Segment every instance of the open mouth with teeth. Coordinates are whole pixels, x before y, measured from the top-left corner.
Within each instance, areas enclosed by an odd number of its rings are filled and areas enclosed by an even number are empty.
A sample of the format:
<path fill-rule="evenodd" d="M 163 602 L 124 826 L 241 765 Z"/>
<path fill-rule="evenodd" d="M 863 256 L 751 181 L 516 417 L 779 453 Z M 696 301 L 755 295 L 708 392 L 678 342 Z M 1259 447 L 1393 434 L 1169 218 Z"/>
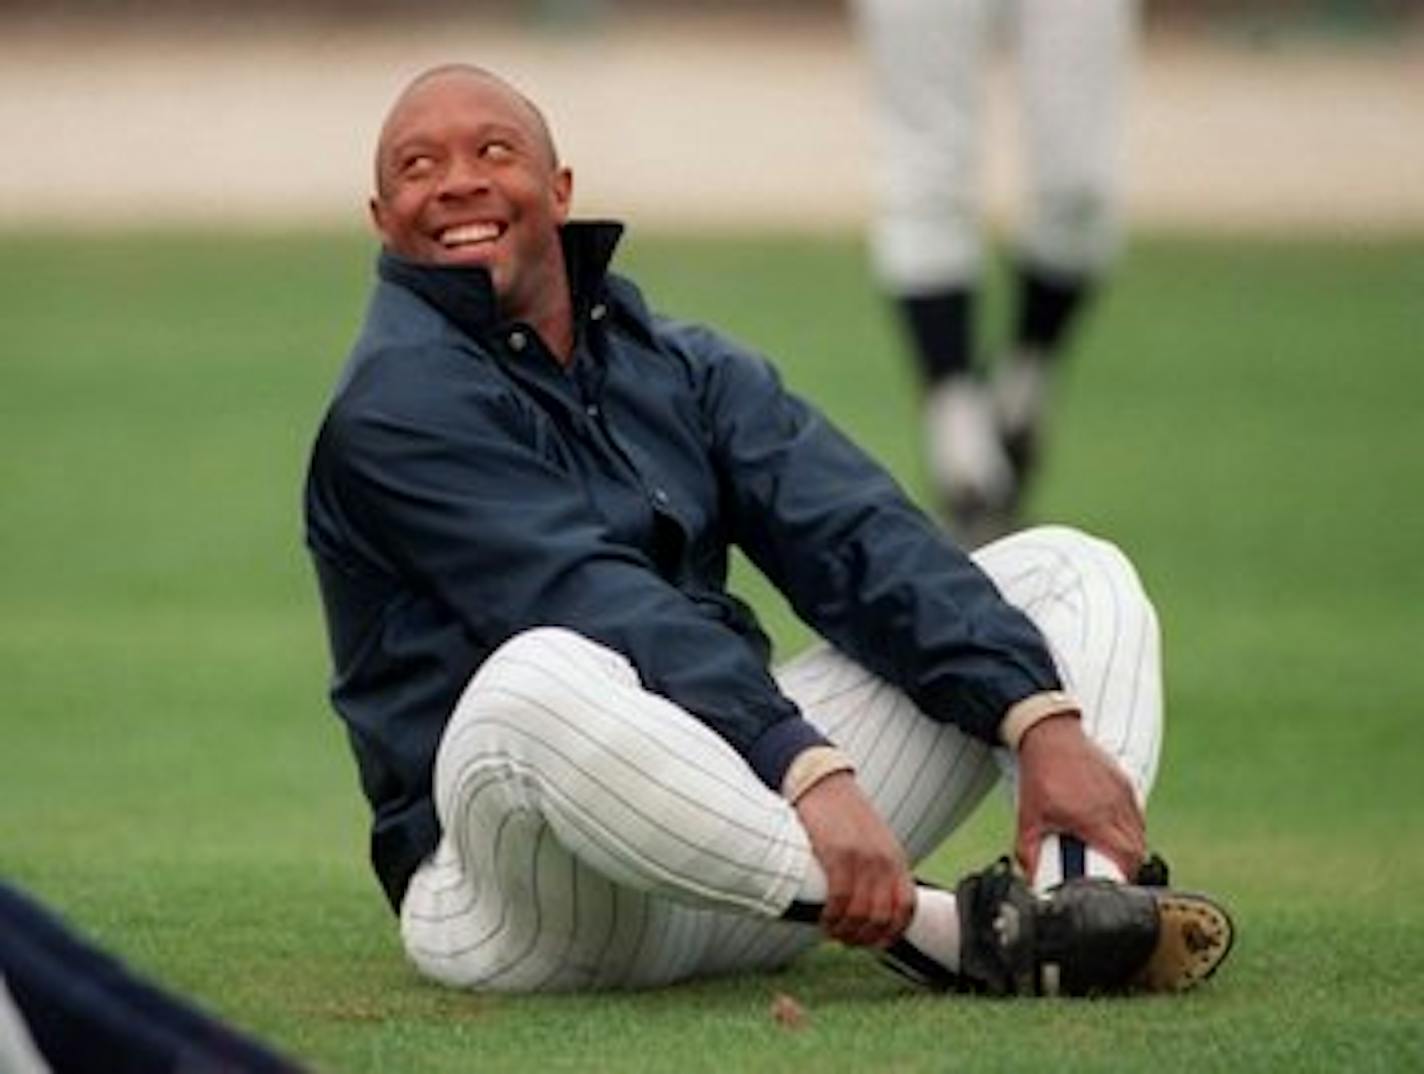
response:
<path fill-rule="evenodd" d="M 447 249 L 465 249 L 482 246 L 496 242 L 505 232 L 506 224 L 490 221 L 480 221 L 455 225 L 441 231 L 438 236 L 438 241 Z"/>

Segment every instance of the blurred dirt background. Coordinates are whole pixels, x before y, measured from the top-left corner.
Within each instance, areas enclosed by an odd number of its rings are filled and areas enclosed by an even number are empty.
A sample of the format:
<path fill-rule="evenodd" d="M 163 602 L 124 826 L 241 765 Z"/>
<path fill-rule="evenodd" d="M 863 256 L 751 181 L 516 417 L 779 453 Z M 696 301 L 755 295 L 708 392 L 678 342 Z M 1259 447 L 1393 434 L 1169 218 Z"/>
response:
<path fill-rule="evenodd" d="M 505 74 L 544 105 L 577 178 L 579 211 L 656 227 L 807 230 L 861 227 L 869 213 L 869 128 L 863 69 L 845 8 L 833 4 L 701 5 L 547 1 L 541 4 L 433 4 L 415 18 L 369 3 L 292 9 L 255 3 L 236 16 L 218 5 L 0 4 L 0 126 L 9 143 L 0 160 L 0 227 L 106 229 L 162 223 L 225 227 L 362 226 L 371 146 L 382 112 L 405 80 L 428 64 L 454 59 L 477 62 Z M 1247 9 L 1161 4 L 1150 8 L 1131 104 L 1124 172 L 1132 223 L 1147 228 L 1377 233 L 1424 228 L 1424 26 L 1415 4 L 1277 3 Z M 1011 64 L 994 64 L 987 190 L 997 217 L 1013 214 L 1018 170 Z"/>

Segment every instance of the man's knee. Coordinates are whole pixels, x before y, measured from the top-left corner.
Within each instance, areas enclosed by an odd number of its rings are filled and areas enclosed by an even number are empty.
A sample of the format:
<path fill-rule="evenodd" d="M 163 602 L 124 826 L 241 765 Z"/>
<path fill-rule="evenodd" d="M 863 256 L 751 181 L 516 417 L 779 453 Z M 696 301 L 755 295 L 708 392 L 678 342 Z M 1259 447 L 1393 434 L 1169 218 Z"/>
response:
<path fill-rule="evenodd" d="M 607 695 L 611 686 L 637 683 L 636 674 L 623 656 L 569 629 L 541 626 L 517 634 L 497 648 L 479 667 L 455 706 L 444 733 L 436 760 L 436 794 L 442 798 L 474 777 L 486 782 L 502 775 L 527 785 L 553 756 L 567 756 L 580 750 L 582 714 L 594 700 Z"/>
<path fill-rule="evenodd" d="M 1135 594 L 1146 602 L 1148 598 L 1136 569 L 1124 551 L 1114 542 L 1088 533 L 1078 528 L 1061 524 L 1045 524 L 1022 530 L 1002 539 L 1002 543 L 1015 550 L 1017 555 L 1041 560 L 1044 568 L 1056 574 L 1094 577 L 1110 583 L 1117 592 Z"/>
<path fill-rule="evenodd" d="M 477 716 L 512 706 L 522 711 L 531 707 L 563 709 L 570 694 L 577 694 L 588 684 L 607 677 L 626 684 L 637 683 L 637 675 L 627 660 L 620 654 L 572 630 L 563 627 L 541 626 L 515 634 L 492 652 L 474 674 L 456 707 L 456 714 Z"/>
<path fill-rule="evenodd" d="M 1073 276 L 1095 276 L 1100 274 L 1115 257 L 1120 241 L 1120 223 L 1116 198 L 1104 180 L 1094 176 L 1083 176 L 1038 192 L 1032 225 L 1025 239 L 1025 254 L 1031 263 L 1046 271 Z"/>
<path fill-rule="evenodd" d="M 1011 535 L 1008 540 L 1022 540 L 1026 543 L 1042 545 L 1052 548 L 1057 554 L 1079 556 L 1106 546 L 1116 551 L 1116 546 L 1109 541 L 1074 526 L 1058 523 L 1047 523 L 1026 528 Z"/>
<path fill-rule="evenodd" d="M 625 656 L 575 631 L 563 627 L 543 626 L 520 632 L 501 644 L 477 669 L 457 703 L 442 740 L 441 751 L 446 753 L 456 740 L 478 739 L 488 750 L 494 742 L 502 752 L 527 753 L 529 745 L 585 740 L 592 734 L 617 737 L 620 726 L 631 718 L 642 686 L 637 671 Z"/>

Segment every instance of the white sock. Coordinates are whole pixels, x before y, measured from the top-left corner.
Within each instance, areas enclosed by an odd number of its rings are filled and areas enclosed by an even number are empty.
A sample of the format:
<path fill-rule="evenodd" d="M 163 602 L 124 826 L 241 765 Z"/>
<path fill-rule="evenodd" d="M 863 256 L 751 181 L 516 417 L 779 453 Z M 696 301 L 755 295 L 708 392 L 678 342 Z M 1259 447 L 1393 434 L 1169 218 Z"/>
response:
<path fill-rule="evenodd" d="M 992 387 L 995 408 L 1001 428 L 1010 433 L 1019 434 L 1030 430 L 1039 423 L 1046 409 L 1049 386 L 1049 356 L 1039 351 L 1020 347 L 1008 355 L 997 365 Z"/>
<path fill-rule="evenodd" d="M 1011 463 L 1000 440 L 995 422 L 992 401 L 983 385 L 971 375 L 948 377 L 931 389 L 924 404 L 927 462 L 931 478 L 940 492 L 954 499 L 972 495 L 995 507 L 1008 503 L 1014 492 L 1015 477 Z"/>
<path fill-rule="evenodd" d="M 1065 880 L 1083 875 L 1108 879 L 1121 883 L 1126 879 L 1119 867 L 1110 859 L 1095 849 L 1074 838 L 1054 834 L 1045 837 L 1040 845 L 1040 853 L 1032 884 L 1035 892 L 1043 892 Z"/>
<path fill-rule="evenodd" d="M 822 906 L 828 897 L 828 883 L 824 872 L 817 859 L 812 854 L 808 859 L 805 874 L 795 896 L 796 901 Z"/>
<path fill-rule="evenodd" d="M 952 892 L 918 885 L 916 890 L 917 898 L 915 911 L 904 934 L 904 939 L 921 952 L 941 963 L 951 972 L 957 972 L 960 964 L 960 927 L 956 898 Z"/>

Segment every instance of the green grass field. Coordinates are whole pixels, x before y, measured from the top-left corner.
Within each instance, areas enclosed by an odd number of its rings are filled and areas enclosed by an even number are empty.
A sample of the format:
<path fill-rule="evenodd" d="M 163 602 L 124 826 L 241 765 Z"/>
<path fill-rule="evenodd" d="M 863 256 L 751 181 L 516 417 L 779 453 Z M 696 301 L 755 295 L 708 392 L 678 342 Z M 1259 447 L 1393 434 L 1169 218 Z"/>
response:
<path fill-rule="evenodd" d="M 998 1002 L 917 996 L 852 952 L 823 947 L 783 976 L 702 983 L 647 995 L 505 999 L 454 994 L 419 981 L 402 961 L 387 912 L 365 866 L 365 814 L 343 738 L 324 701 L 325 643 L 300 536 L 299 489 L 310 435 L 364 304 L 371 249 L 360 237 L 0 237 L 0 870 L 136 967 L 329 1073 L 545 1070 L 902 1072 L 991 1070 L 1392 1071 L 1424 1068 L 1424 565 L 1424 242 L 1139 239 L 1083 334 L 1061 395 L 1054 449 L 1034 513 L 1113 536 L 1132 554 L 1158 601 L 1166 632 L 1170 731 L 1151 823 L 1180 880 L 1220 893 L 1239 915 L 1239 949 L 1221 978 L 1189 997 L 1118 1002 Z M 637 239 L 625 257 L 663 309 L 721 324 L 779 359 L 789 380 L 853 430 L 920 495 L 910 378 L 854 242 Z M 1008 817 L 998 801 L 927 868 L 944 881 L 999 851 Z M 752 578 L 742 577 L 785 653 L 808 636 Z M 803 1032 L 778 1029 L 767 1010 L 776 991 L 792 992 L 811 1014 Z"/>

